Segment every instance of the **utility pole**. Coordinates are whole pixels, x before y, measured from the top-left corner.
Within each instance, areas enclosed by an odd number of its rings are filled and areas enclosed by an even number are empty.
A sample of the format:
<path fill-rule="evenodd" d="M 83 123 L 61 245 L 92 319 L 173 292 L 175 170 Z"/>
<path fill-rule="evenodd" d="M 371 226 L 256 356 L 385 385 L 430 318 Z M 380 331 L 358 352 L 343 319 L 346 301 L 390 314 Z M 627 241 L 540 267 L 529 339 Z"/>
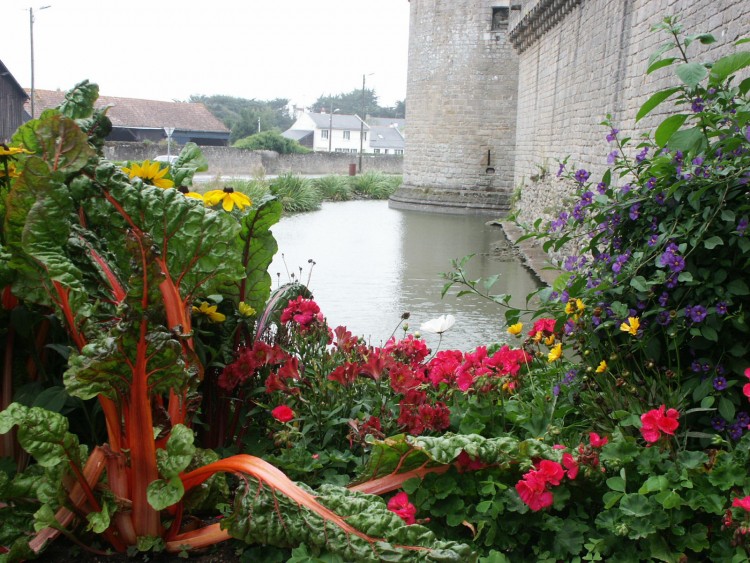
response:
<path fill-rule="evenodd" d="M 34 56 L 34 40 L 33 31 L 34 21 L 33 8 L 29 7 L 30 43 L 31 74 L 31 84 L 30 93 L 31 101 L 30 105 L 31 111 L 31 119 L 35 118 L 35 76 L 34 65 L 35 61 Z M 47 5 L 39 8 L 39 10 L 50 8 L 51 6 Z"/>
<path fill-rule="evenodd" d="M 363 140 L 364 129 L 365 107 L 365 74 L 363 74 L 362 87 L 362 115 L 360 118 L 361 122 L 360 131 L 360 145 L 359 156 L 358 171 L 361 175 L 362 169 L 362 162 Z"/>

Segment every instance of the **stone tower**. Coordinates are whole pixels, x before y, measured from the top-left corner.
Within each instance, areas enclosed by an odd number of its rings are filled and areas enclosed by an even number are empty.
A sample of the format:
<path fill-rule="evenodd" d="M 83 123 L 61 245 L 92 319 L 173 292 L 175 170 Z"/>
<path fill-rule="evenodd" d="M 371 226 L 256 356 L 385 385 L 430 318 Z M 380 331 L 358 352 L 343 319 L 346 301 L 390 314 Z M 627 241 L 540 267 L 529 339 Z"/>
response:
<path fill-rule="evenodd" d="M 499 0 L 410 0 L 410 31 L 407 90 L 407 122 L 403 185 L 390 199 L 390 207 L 457 213 L 490 213 L 498 215 L 508 210 L 513 189 L 518 71 L 518 57 L 507 38 L 510 2 Z"/>

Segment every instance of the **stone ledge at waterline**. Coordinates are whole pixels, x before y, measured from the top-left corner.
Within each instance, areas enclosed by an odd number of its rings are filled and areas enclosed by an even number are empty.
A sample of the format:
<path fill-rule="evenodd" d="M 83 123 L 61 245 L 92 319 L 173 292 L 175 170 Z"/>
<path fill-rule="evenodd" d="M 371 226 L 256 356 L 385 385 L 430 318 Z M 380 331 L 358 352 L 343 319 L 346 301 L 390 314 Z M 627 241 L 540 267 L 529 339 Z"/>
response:
<path fill-rule="evenodd" d="M 389 207 L 396 209 L 416 210 L 455 214 L 480 215 L 489 214 L 497 217 L 506 216 L 510 208 L 511 194 L 504 191 L 487 191 L 471 189 L 437 188 L 417 187 L 404 184 L 389 198 Z"/>
<path fill-rule="evenodd" d="M 333 153 L 281 154 L 271 151 L 256 151 L 231 147 L 201 146 L 201 150 L 209 164 L 208 174 L 223 175 L 248 175 L 261 174 L 274 175 L 290 173 L 295 174 L 323 175 L 332 174 L 347 175 L 351 164 L 359 164 L 358 154 Z M 116 161 L 143 161 L 167 153 L 167 148 L 164 144 L 121 142 L 107 142 L 105 146 L 105 158 Z M 403 169 L 403 157 L 399 155 L 373 155 L 365 154 L 362 158 L 363 172 L 376 172 L 400 175 Z M 178 154 L 182 147 L 172 145 L 171 150 L 172 154 Z"/>

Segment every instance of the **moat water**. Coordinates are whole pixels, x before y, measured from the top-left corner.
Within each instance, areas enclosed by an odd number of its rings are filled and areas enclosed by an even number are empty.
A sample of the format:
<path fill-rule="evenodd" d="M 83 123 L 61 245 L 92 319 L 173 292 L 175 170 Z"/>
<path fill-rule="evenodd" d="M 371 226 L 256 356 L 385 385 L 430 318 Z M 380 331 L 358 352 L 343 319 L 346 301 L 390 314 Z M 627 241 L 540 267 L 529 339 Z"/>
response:
<path fill-rule="evenodd" d="M 390 337 L 404 312 L 409 312 L 409 332 L 418 331 L 421 324 L 440 315 L 453 314 L 456 319 L 455 325 L 443 335 L 440 349 L 454 348 L 468 350 L 480 345 L 507 339 L 504 311 L 499 305 L 473 295 L 456 297 L 456 289 L 440 298 L 445 281 L 440 274 L 451 271 L 451 260 L 475 253 L 467 268 L 471 279 L 483 278 L 500 273 L 500 277 L 492 293 L 511 293 L 513 305 L 523 306 L 527 295 L 538 287 L 538 281 L 513 254 L 503 232 L 498 226 L 485 224 L 489 217 L 450 215 L 390 209 L 386 201 L 352 201 L 322 204 L 322 210 L 285 217 L 272 229 L 280 248 L 269 270 L 276 284 L 288 281 L 291 275 L 307 284 L 331 327 L 342 325 L 377 346 Z M 438 343 L 438 335 L 423 333 L 423 337 L 434 350 Z M 396 335 L 401 338 L 405 333 L 400 328 Z"/>

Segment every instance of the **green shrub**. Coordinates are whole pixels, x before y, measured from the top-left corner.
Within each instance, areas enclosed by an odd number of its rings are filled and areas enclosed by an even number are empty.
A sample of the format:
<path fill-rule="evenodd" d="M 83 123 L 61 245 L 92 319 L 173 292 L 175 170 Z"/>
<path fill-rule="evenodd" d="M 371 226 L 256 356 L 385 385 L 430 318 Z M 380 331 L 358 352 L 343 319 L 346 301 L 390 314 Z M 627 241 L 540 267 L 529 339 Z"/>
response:
<path fill-rule="evenodd" d="M 366 172 L 366 173 L 350 177 L 349 182 L 352 190 L 357 196 L 370 199 L 387 199 L 394 193 L 401 181 L 400 177 L 390 177 L 384 174 L 377 172 Z"/>
<path fill-rule="evenodd" d="M 270 190 L 272 195 L 276 196 L 281 203 L 285 212 L 302 212 L 315 210 L 320 208 L 322 198 L 320 193 L 311 180 L 290 174 L 286 174 L 278 177 L 270 182 Z"/>
<path fill-rule="evenodd" d="M 349 183 L 345 177 L 336 175 L 328 175 L 314 180 L 313 182 L 323 198 L 329 201 L 346 201 L 352 199 L 353 195 L 352 189 Z"/>
<path fill-rule="evenodd" d="M 281 154 L 304 153 L 311 151 L 294 140 L 285 138 L 278 131 L 264 131 L 239 140 L 232 146 L 238 148 L 256 150 L 271 150 Z"/>

